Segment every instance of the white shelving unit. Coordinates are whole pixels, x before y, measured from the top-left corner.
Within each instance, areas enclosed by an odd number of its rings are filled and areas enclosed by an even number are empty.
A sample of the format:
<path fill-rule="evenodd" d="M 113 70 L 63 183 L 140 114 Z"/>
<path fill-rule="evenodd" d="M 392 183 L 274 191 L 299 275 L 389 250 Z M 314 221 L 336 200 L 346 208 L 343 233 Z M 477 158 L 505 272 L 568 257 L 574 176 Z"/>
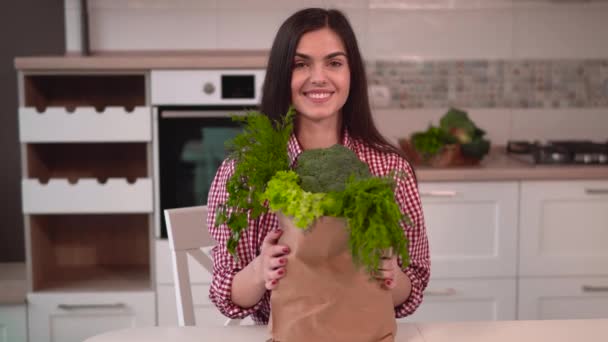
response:
<path fill-rule="evenodd" d="M 156 324 L 153 266 L 153 235 L 152 115 L 148 99 L 147 72 L 129 73 L 97 72 L 58 72 L 20 73 L 20 137 L 22 145 L 22 193 L 27 253 L 28 293 L 28 327 L 30 342 L 79 341 L 96 334 L 115 329 Z"/>

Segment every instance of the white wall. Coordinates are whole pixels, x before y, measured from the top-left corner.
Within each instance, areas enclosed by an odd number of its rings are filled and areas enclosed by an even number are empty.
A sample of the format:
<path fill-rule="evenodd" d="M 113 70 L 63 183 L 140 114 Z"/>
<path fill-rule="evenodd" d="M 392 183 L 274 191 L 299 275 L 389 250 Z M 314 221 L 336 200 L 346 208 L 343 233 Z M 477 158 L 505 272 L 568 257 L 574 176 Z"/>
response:
<path fill-rule="evenodd" d="M 358 37 L 364 57 L 369 60 L 382 59 L 450 60 L 491 59 L 573 59 L 608 58 L 608 1 L 490 0 L 190 0 L 90 0 L 90 30 L 91 50 L 97 51 L 236 49 L 268 49 L 280 24 L 297 9 L 314 6 L 340 8 L 349 16 Z M 475 109 L 469 111 L 480 127 L 486 129 L 493 142 L 501 144 L 510 139 L 547 139 L 563 137 L 608 140 L 608 108 L 582 109 L 498 109 Z M 393 141 L 419 129 L 425 129 L 430 121 L 436 121 L 448 108 L 415 110 L 407 109 L 375 110 L 375 117 L 381 131 Z M 79 0 L 66 0 L 67 50 L 78 50 L 79 43 L 77 11 Z"/>
<path fill-rule="evenodd" d="M 556 2 L 545 0 L 304 0 L 89 0 L 91 50 L 96 51 L 153 50 L 244 49 L 268 49 L 281 22 L 298 9 L 311 6 L 334 7 L 344 10 L 349 17 L 361 42 L 363 52 L 368 59 L 387 58 L 444 59 L 577 58 L 608 58 L 606 38 L 608 31 L 608 1 L 568 1 Z M 74 14 L 79 8 L 79 0 L 66 0 L 66 12 L 68 49 L 78 45 L 77 18 Z"/>

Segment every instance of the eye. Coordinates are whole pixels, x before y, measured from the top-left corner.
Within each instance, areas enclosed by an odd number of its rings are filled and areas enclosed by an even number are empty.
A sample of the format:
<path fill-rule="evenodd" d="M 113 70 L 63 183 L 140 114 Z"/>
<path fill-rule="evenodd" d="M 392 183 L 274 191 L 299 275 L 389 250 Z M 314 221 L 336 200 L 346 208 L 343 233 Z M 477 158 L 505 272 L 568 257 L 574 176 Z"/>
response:
<path fill-rule="evenodd" d="M 339 67 L 343 65 L 344 63 L 342 61 L 338 60 L 333 60 L 331 61 L 330 61 L 329 65 L 332 67 Z"/>
<path fill-rule="evenodd" d="M 306 63 L 305 63 L 301 61 L 296 61 L 294 64 L 294 69 L 297 69 L 302 68 L 306 66 Z"/>

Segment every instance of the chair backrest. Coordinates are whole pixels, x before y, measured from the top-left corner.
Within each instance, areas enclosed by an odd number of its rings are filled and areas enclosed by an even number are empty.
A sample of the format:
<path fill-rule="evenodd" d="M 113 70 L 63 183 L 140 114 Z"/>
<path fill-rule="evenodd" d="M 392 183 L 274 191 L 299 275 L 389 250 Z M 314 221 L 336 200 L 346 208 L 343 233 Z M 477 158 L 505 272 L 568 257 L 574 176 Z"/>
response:
<path fill-rule="evenodd" d="M 213 265 L 212 261 L 201 249 L 207 247 L 213 246 L 215 243 L 209 234 L 206 222 L 207 218 L 207 206 L 196 206 L 181 208 L 164 210 L 164 216 L 167 228 L 170 247 L 172 254 L 174 280 L 175 284 L 178 318 L 179 326 L 191 326 L 195 325 L 195 320 L 188 264 L 188 255 L 192 256 L 201 266 L 211 273 L 213 272 Z M 241 320 L 232 320 L 228 319 L 225 325 L 237 325 Z"/>

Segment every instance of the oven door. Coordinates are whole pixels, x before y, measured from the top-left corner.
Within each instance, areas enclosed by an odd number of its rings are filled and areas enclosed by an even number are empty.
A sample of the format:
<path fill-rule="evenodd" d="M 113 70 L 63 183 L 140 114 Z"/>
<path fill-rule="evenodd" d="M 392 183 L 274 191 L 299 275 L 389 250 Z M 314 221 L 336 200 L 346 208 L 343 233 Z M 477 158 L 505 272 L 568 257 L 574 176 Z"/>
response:
<path fill-rule="evenodd" d="M 161 218 L 164 209 L 202 205 L 206 205 L 209 189 L 218 168 L 227 156 L 228 152 L 224 144 L 242 131 L 241 126 L 232 120 L 232 115 L 242 115 L 247 111 L 242 107 L 161 107 L 158 111 L 157 127 L 158 131 L 157 147 L 158 175 L 157 198 L 160 205 L 159 212 Z M 160 219 L 160 238 L 167 238 L 167 232 L 164 220 Z"/>

